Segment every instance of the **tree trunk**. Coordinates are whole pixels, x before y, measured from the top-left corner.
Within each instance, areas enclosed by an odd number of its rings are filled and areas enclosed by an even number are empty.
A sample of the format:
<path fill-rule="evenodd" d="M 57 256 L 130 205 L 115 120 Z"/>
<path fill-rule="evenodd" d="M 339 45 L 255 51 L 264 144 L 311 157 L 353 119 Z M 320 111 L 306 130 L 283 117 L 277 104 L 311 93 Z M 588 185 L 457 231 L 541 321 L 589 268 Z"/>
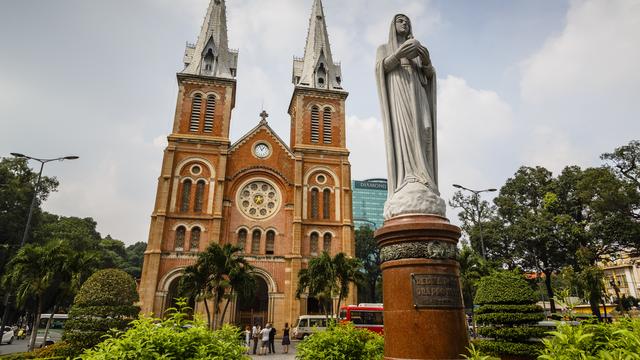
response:
<path fill-rule="evenodd" d="M 549 270 L 544 270 L 543 272 L 545 275 L 545 285 L 550 305 L 550 311 L 552 314 L 556 312 L 555 302 L 554 297 L 554 292 L 552 286 L 552 281 L 551 277 L 553 272 Z"/>
<path fill-rule="evenodd" d="M 215 291 L 214 295 L 213 308 L 213 322 L 212 320 L 213 330 L 217 329 L 216 328 L 216 327 L 218 319 L 218 297 L 216 289 Z"/>
<path fill-rule="evenodd" d="M 38 329 L 39 327 L 39 323 L 43 301 L 42 296 L 38 296 L 38 303 L 34 320 L 28 348 L 28 351 L 33 351 L 34 349 L 37 336 Z M 44 338 L 43 343 L 47 340 L 45 339 Z"/>
<path fill-rule="evenodd" d="M 220 318 L 220 322 L 219 327 L 221 328 L 223 324 L 222 323 L 224 320 L 229 303 L 230 303 L 231 298 L 230 296 L 227 300 L 223 309 L 223 311 Z"/>
<path fill-rule="evenodd" d="M 595 294 L 592 292 L 590 292 L 590 305 L 592 312 L 593 315 L 597 317 L 599 321 L 602 321 L 602 316 L 600 312 L 599 305 L 600 303 L 599 294 Z"/>
<path fill-rule="evenodd" d="M 53 317 L 57 310 L 57 305 L 56 306 L 55 304 L 52 312 L 47 322 L 43 337 L 45 344 L 48 334 L 52 321 Z"/>
<path fill-rule="evenodd" d="M 211 316 L 210 311 L 208 305 L 206 295 L 203 300 L 205 309 L 207 316 L 207 326 L 209 330 L 211 327 Z"/>

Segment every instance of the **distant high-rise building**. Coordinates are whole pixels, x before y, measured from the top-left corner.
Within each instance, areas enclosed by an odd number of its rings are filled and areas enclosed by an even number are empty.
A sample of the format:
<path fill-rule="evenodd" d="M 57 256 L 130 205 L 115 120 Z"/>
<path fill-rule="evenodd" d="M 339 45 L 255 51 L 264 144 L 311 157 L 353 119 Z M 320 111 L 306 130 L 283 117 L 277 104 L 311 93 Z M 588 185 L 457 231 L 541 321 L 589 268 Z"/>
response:
<path fill-rule="evenodd" d="M 375 178 L 361 181 L 356 180 L 352 181 L 352 194 L 353 214 L 354 224 L 356 229 L 362 226 L 367 226 L 375 228 L 381 227 L 384 221 L 383 214 L 384 204 L 387 198 L 387 179 Z"/>

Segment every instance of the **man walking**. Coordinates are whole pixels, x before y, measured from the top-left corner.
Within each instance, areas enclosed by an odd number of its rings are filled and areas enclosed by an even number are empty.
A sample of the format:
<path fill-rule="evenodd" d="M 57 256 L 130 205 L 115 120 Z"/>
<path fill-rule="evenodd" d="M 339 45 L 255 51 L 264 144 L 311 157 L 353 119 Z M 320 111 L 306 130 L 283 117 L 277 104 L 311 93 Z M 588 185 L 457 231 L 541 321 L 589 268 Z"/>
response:
<path fill-rule="evenodd" d="M 252 350 L 253 355 L 256 355 L 256 352 L 258 344 L 260 333 L 260 327 L 258 323 L 256 323 L 252 328 L 253 348 L 253 352 Z"/>
<path fill-rule="evenodd" d="M 271 324 L 269 325 L 271 328 L 269 334 L 269 352 L 270 354 L 273 353 L 275 354 L 275 344 L 274 346 L 275 341 L 275 337 L 276 331 L 275 327 Z"/>

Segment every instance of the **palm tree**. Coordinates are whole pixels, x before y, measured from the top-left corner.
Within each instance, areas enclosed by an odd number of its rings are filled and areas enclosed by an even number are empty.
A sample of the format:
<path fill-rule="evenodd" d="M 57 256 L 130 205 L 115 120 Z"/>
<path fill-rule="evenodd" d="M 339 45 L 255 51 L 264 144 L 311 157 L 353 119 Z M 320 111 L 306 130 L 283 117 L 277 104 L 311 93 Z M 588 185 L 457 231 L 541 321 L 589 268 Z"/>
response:
<path fill-rule="evenodd" d="M 225 244 L 220 249 L 219 255 L 221 255 L 219 264 L 218 271 L 225 280 L 220 282 L 220 288 L 218 291 L 218 305 L 226 297 L 226 303 L 219 320 L 220 326 L 224 318 L 230 302 L 233 297 L 234 293 L 242 293 L 242 295 L 252 294 L 255 286 L 255 281 L 251 272 L 253 268 L 240 254 L 242 249 L 231 244 Z"/>
<path fill-rule="evenodd" d="M 322 312 L 328 316 L 328 313 L 325 307 L 325 302 L 332 299 L 332 297 L 338 287 L 336 275 L 331 256 L 326 252 L 323 252 L 320 256 L 310 259 L 307 269 L 300 270 L 298 277 L 298 286 L 296 292 L 296 297 L 299 298 L 304 292 L 308 292 L 309 296 L 317 298 L 321 304 Z"/>
<path fill-rule="evenodd" d="M 18 306 L 24 306 L 30 298 L 35 298 L 36 307 L 34 321 L 32 325 L 32 332 L 29 344 L 29 350 L 33 349 L 35 344 L 38 326 L 38 322 L 44 306 L 44 294 L 49 290 L 54 282 L 54 278 L 67 269 L 67 261 L 66 250 L 63 242 L 57 241 L 51 241 L 43 246 L 30 244 L 23 246 L 7 265 L 8 270 L 3 279 L 4 283 L 16 292 L 16 300 Z"/>
<path fill-rule="evenodd" d="M 200 258 L 196 264 L 186 267 L 179 283 L 179 293 L 188 298 L 197 301 L 203 301 L 207 317 L 207 322 L 209 329 L 211 326 L 211 317 L 207 299 L 210 298 L 211 292 L 209 281 L 209 273 L 208 269 Z"/>
<path fill-rule="evenodd" d="M 337 312 L 339 312 L 341 300 L 347 297 L 349 293 L 349 287 L 350 283 L 361 283 L 366 279 L 362 272 L 363 268 L 361 261 L 358 259 L 348 257 L 345 253 L 339 252 L 341 253 L 336 254 L 332 260 L 333 265 L 336 277 L 339 284 L 339 291 L 337 307 Z"/>

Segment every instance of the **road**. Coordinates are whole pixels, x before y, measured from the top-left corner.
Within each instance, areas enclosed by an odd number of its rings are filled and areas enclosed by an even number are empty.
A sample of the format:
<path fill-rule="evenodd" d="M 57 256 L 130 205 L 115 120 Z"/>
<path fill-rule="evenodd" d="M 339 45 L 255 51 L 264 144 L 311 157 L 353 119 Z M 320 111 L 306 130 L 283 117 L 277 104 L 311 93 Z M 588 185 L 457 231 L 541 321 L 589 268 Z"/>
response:
<path fill-rule="evenodd" d="M 27 351 L 28 343 L 28 339 L 23 339 L 25 340 L 14 340 L 12 344 L 11 345 L 3 344 L 0 347 L 0 355 L 13 354 L 11 353 L 23 352 Z"/>

